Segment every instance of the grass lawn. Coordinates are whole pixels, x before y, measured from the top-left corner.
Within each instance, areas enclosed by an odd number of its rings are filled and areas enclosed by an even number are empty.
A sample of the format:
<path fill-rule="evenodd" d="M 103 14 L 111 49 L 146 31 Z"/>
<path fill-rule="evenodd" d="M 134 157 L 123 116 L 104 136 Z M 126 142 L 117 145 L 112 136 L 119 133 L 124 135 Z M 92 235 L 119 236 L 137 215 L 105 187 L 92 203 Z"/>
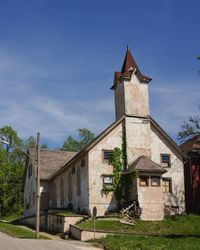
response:
<path fill-rule="evenodd" d="M 196 215 L 187 215 L 185 216 L 173 216 L 165 218 L 163 221 L 155 222 L 157 221 L 139 221 L 141 220 L 136 221 L 134 225 L 123 224 L 118 221 L 108 220 L 96 220 L 96 230 L 102 230 L 110 232 L 123 233 L 131 234 L 152 235 L 186 235 L 184 236 L 191 235 L 200 235 L 200 216 Z M 78 226 L 83 229 L 93 229 L 93 220 L 88 220 L 81 222 Z"/>
<path fill-rule="evenodd" d="M 22 214 L 11 214 L 13 215 L 2 216 L 2 218 L 1 219 L 9 222 L 22 218 Z"/>
<path fill-rule="evenodd" d="M 132 236 L 111 236 L 111 235 L 104 238 L 98 240 L 92 241 L 91 242 L 95 243 L 99 246 L 102 247 L 107 250 L 133 250 L 131 249 L 138 250 L 169 250 L 167 249 L 174 250 L 196 250 L 200 249 L 200 238 L 189 237 L 183 238 L 158 237 Z"/>
<path fill-rule="evenodd" d="M 33 232 L 33 231 L 18 227 L 18 226 L 5 222 L 1 222 L 0 220 L 0 231 L 9 235 L 13 237 L 20 238 L 25 238 L 34 239 L 35 237 L 35 232 Z M 42 239 L 48 239 L 45 237 L 41 236 Z"/>

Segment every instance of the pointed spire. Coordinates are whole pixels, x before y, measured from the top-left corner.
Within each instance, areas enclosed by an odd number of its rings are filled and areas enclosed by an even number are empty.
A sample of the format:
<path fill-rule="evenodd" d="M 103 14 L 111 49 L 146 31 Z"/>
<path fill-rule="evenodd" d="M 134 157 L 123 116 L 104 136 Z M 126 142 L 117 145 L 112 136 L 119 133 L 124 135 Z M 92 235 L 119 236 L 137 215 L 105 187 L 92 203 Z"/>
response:
<path fill-rule="evenodd" d="M 121 71 L 122 75 L 124 73 L 128 73 L 129 71 L 134 69 L 135 68 L 139 69 L 138 68 L 138 67 L 132 55 L 128 46 L 127 45 L 127 49 L 123 64 Z"/>
<path fill-rule="evenodd" d="M 152 79 L 149 77 L 142 74 L 135 61 L 127 44 L 127 49 L 126 53 L 122 67 L 121 71 L 119 72 L 115 72 L 114 81 L 113 85 L 111 88 L 111 89 L 115 89 L 116 83 L 119 79 L 121 82 L 121 79 L 126 78 L 131 78 L 132 73 L 135 72 L 135 73 L 143 83 L 149 83 Z"/>

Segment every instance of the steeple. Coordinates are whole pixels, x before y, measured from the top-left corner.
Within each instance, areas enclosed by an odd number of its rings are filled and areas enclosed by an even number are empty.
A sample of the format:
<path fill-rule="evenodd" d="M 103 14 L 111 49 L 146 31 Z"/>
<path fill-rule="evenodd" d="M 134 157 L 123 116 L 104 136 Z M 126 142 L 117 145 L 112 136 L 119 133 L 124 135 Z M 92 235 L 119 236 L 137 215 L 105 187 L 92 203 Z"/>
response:
<path fill-rule="evenodd" d="M 125 114 L 127 115 L 140 116 L 145 116 L 149 115 L 148 89 L 148 84 L 152 79 L 142 74 L 136 62 L 133 57 L 129 48 L 127 47 L 126 55 L 125 56 L 122 67 L 120 72 L 115 72 L 114 80 L 112 88 L 115 92 L 115 105 L 116 119 Z"/>
<path fill-rule="evenodd" d="M 121 71 L 119 72 L 115 72 L 115 76 L 113 86 L 112 85 L 111 89 L 114 89 L 115 85 L 115 81 L 118 80 L 119 80 L 124 77 L 126 78 L 131 76 L 134 71 L 137 76 L 138 76 L 142 83 L 149 83 L 152 79 L 149 77 L 142 74 L 133 57 L 131 52 L 128 46 L 127 45 L 127 49 L 126 53 L 122 67 Z"/>
<path fill-rule="evenodd" d="M 136 62 L 135 62 L 131 53 L 127 45 L 127 49 L 126 53 L 122 67 L 121 72 L 122 74 L 130 72 L 130 70 L 133 70 L 134 68 L 138 68 Z"/>

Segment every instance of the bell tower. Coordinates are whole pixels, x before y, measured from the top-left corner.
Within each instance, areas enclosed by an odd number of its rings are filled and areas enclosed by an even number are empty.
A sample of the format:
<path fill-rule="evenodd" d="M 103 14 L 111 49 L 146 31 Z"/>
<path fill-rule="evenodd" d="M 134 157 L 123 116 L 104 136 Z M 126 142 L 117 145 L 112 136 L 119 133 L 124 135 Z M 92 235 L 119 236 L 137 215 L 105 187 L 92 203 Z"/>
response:
<path fill-rule="evenodd" d="M 152 79 L 142 74 L 135 61 L 128 47 L 126 53 L 124 60 L 121 71 L 119 72 L 115 72 L 113 85 L 111 88 L 115 93 L 115 110 L 116 120 L 120 118 L 122 115 L 133 116 L 140 116 L 144 117 L 149 115 L 149 103 L 148 88 L 148 84 Z"/>

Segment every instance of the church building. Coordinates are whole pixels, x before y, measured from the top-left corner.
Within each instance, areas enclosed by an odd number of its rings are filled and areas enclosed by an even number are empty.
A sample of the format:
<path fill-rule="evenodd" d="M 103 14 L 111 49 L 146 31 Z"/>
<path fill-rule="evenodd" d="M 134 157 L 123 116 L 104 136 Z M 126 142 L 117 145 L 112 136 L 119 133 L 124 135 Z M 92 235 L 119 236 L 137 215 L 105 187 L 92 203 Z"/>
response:
<path fill-rule="evenodd" d="M 113 192 L 103 193 L 104 187 L 112 187 L 114 181 L 113 166 L 108 162 L 111 156 L 114 148 L 122 148 L 122 138 L 126 137 L 126 143 L 127 165 L 122 167 L 123 174 L 137 172 L 136 176 L 132 177 L 131 184 L 127 194 L 128 198 L 130 202 L 137 201 L 141 210 L 141 220 L 162 220 L 165 213 L 171 214 L 176 213 L 180 214 L 185 211 L 184 188 L 184 178 L 183 155 L 179 148 L 176 144 L 150 115 L 149 102 L 149 92 L 148 87 L 152 79 L 142 73 L 136 63 L 129 49 L 127 49 L 121 71 L 115 72 L 113 84 L 111 88 L 114 92 L 115 106 L 115 114 L 116 120 L 81 151 L 74 154 L 69 152 L 61 153 L 53 151 L 57 158 L 51 157 L 51 150 L 41 150 L 41 168 L 45 169 L 41 183 L 41 199 L 45 196 L 45 202 L 41 200 L 41 204 L 45 204 L 45 208 L 71 208 L 80 213 L 87 213 L 95 207 L 97 208 L 97 216 L 102 216 L 111 211 L 115 211 L 117 207 L 117 202 Z M 31 158 L 27 160 L 24 184 L 25 216 L 33 215 L 35 211 L 35 205 L 33 201 L 35 190 L 35 181 L 36 165 Z M 32 181 L 29 172 L 30 167 L 32 172 Z"/>

